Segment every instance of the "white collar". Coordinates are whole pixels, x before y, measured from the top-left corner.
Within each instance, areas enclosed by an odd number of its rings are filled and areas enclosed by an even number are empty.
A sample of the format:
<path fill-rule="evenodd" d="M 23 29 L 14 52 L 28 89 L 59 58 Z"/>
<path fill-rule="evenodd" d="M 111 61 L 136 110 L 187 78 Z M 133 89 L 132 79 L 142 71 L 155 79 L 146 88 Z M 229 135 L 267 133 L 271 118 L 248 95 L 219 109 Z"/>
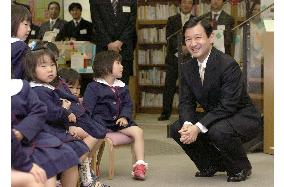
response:
<path fill-rule="evenodd" d="M 212 17 L 216 14 L 218 14 L 217 18 L 218 17 L 219 17 L 222 11 L 222 8 L 221 10 L 217 12 L 213 11 L 211 11 Z"/>
<path fill-rule="evenodd" d="M 81 22 L 82 18 L 81 18 L 77 21 L 74 19 L 73 20 L 74 24 L 76 24 L 76 22 L 79 24 Z"/>
<path fill-rule="evenodd" d="M 54 21 L 54 24 L 56 22 L 58 18 L 54 19 L 51 19 L 50 17 L 50 22 L 53 21 Z"/>
<path fill-rule="evenodd" d="M 22 41 L 22 40 L 18 38 L 12 37 L 11 40 L 11 44 L 17 42 L 18 41 Z"/>
<path fill-rule="evenodd" d="M 205 61 L 201 62 L 197 59 L 198 63 L 199 68 L 201 65 L 205 70 L 207 62 L 212 50 L 213 49 L 211 49 L 208 55 L 204 60 Z"/>
<path fill-rule="evenodd" d="M 190 17 L 191 13 L 185 14 L 181 12 L 180 13 L 181 15 L 185 17 Z"/>
<path fill-rule="evenodd" d="M 109 85 L 104 79 L 98 78 L 96 79 L 95 80 L 95 81 L 109 86 L 112 87 L 124 87 L 125 85 L 125 83 L 120 80 L 116 79 L 115 80 L 113 84 L 114 85 Z"/>
<path fill-rule="evenodd" d="M 30 82 L 30 86 L 33 87 L 41 86 L 44 87 L 48 88 L 52 90 L 53 90 L 56 88 L 54 87 L 49 84 L 44 83 Z"/>
<path fill-rule="evenodd" d="M 11 79 L 10 86 L 11 84 L 10 89 L 10 95 L 13 96 L 19 93 L 22 89 L 23 85 L 23 81 L 20 79 Z"/>

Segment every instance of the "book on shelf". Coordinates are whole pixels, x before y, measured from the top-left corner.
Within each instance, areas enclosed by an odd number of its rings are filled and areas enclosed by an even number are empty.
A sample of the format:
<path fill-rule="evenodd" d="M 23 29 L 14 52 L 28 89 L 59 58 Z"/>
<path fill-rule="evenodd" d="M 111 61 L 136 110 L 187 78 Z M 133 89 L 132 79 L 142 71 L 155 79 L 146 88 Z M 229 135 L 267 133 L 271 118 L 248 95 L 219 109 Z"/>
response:
<path fill-rule="evenodd" d="M 158 28 L 152 27 L 154 28 L 143 28 L 138 30 L 138 39 L 139 43 L 166 43 L 166 32 L 165 28 Z"/>
<path fill-rule="evenodd" d="M 163 97 L 162 93 L 156 93 L 146 92 L 142 92 L 141 95 L 141 107 L 159 107 L 161 108 L 163 104 Z M 179 95 L 176 93 L 174 96 L 173 103 L 172 107 L 174 108 L 178 108 L 179 100 Z"/>
<path fill-rule="evenodd" d="M 153 68 L 148 70 L 140 70 L 138 73 L 138 78 L 139 82 L 138 82 L 140 86 L 145 85 L 159 86 L 163 86 L 165 83 L 165 78 L 166 72 L 156 67 Z"/>
<path fill-rule="evenodd" d="M 139 6 L 137 11 L 138 15 L 138 20 L 165 20 L 170 16 L 175 15 L 178 11 L 178 7 L 173 4 L 159 4 L 159 3 L 154 6 Z"/>
<path fill-rule="evenodd" d="M 151 49 L 143 50 L 139 49 L 138 52 L 138 64 L 140 65 L 151 64 L 155 65 L 161 64 L 165 64 L 166 48 L 164 45 L 161 49 Z"/>

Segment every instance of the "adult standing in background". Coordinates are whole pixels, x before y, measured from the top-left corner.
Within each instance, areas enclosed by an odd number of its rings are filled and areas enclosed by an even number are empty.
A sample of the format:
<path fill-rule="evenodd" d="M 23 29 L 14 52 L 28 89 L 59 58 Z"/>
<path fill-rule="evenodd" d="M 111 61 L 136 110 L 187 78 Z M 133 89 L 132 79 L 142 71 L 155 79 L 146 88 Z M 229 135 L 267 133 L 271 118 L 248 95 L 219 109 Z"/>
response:
<path fill-rule="evenodd" d="M 106 50 L 113 50 L 120 53 L 122 57 L 123 73 L 121 80 L 128 85 L 130 75 L 133 75 L 133 69 L 134 49 L 137 41 L 136 28 L 137 6 L 137 0 L 89 0 L 92 22 L 93 22 L 96 34 L 96 47 L 97 53 Z"/>
<path fill-rule="evenodd" d="M 88 21 L 84 19 L 81 17 L 82 11 L 82 7 L 80 3 L 71 3 L 68 8 L 69 12 L 71 15 L 73 19 L 66 24 L 64 28 L 64 32 L 63 34 L 65 39 L 71 40 L 82 41 L 89 41 L 93 43 L 95 42 L 94 39 L 93 24 Z"/>
<path fill-rule="evenodd" d="M 64 20 L 59 18 L 60 10 L 60 5 L 58 2 L 54 1 L 53 1 L 48 4 L 48 9 L 49 17 L 50 17 L 49 21 L 44 22 L 40 27 L 38 35 L 38 39 L 40 39 L 42 40 L 45 33 L 45 32 L 50 31 L 54 31 L 58 34 L 57 35 L 55 39 L 56 41 L 63 40 L 63 35 L 61 35 L 65 32 L 61 30 L 65 29 L 64 28 L 64 26 L 67 22 Z"/>
<path fill-rule="evenodd" d="M 222 10 L 224 3 L 225 0 L 211 0 L 211 11 L 207 13 L 202 16 L 203 17 L 211 21 L 211 22 L 213 29 L 214 30 L 218 29 L 223 30 L 224 38 L 224 43 L 225 53 L 231 55 L 232 57 L 233 45 L 233 40 L 234 38 L 232 29 L 234 26 L 234 18 L 223 10 Z"/>
<path fill-rule="evenodd" d="M 182 39 L 181 32 L 175 33 L 182 28 L 185 22 L 194 17 L 191 13 L 192 8 L 193 4 L 193 0 L 180 0 L 180 12 L 173 16 L 169 17 L 167 22 L 166 29 L 166 36 L 168 40 L 167 47 L 167 53 L 165 61 L 166 67 L 166 72 L 165 85 L 163 93 L 163 107 L 161 115 L 158 119 L 159 121 L 168 120 L 171 116 L 173 100 L 176 89 L 176 84 L 178 77 L 178 62 L 179 54 L 182 59 L 184 55 L 188 54 L 188 50 L 186 48 L 185 44 L 183 44 Z M 180 48 L 183 54 L 179 53 Z"/>

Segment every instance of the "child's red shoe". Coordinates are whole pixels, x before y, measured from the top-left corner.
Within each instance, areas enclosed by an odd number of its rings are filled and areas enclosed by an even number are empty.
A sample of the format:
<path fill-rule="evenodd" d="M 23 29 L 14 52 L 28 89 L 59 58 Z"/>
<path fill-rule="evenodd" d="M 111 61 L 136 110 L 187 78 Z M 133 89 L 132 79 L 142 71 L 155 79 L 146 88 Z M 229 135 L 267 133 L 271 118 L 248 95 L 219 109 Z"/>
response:
<path fill-rule="evenodd" d="M 132 176 L 135 178 L 133 179 L 141 180 L 145 180 L 145 176 L 147 168 L 147 164 L 146 163 L 144 164 L 134 164 L 133 167 Z"/>

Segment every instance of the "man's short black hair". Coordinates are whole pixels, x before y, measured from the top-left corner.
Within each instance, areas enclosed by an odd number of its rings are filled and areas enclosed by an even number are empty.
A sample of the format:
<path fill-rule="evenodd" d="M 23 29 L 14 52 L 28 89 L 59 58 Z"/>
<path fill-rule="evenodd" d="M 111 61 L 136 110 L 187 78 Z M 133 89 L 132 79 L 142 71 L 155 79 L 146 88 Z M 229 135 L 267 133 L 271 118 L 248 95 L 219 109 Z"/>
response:
<path fill-rule="evenodd" d="M 204 29 L 208 38 L 211 35 L 213 31 L 213 28 L 210 21 L 207 19 L 201 16 L 199 17 L 195 17 L 191 19 L 190 19 L 184 24 L 183 31 L 183 36 L 184 36 L 186 29 L 194 27 L 198 24 L 200 23 L 201 25 Z"/>
<path fill-rule="evenodd" d="M 68 8 L 69 12 L 75 8 L 76 8 L 80 10 L 82 13 L 82 7 L 80 3 L 74 3 L 76 2 L 72 3 L 71 3 Z"/>
<path fill-rule="evenodd" d="M 53 3 L 54 4 L 58 6 L 57 7 L 59 8 L 60 11 L 60 4 L 59 3 L 55 1 L 51 1 L 48 5 L 48 11 L 50 7 Z"/>

